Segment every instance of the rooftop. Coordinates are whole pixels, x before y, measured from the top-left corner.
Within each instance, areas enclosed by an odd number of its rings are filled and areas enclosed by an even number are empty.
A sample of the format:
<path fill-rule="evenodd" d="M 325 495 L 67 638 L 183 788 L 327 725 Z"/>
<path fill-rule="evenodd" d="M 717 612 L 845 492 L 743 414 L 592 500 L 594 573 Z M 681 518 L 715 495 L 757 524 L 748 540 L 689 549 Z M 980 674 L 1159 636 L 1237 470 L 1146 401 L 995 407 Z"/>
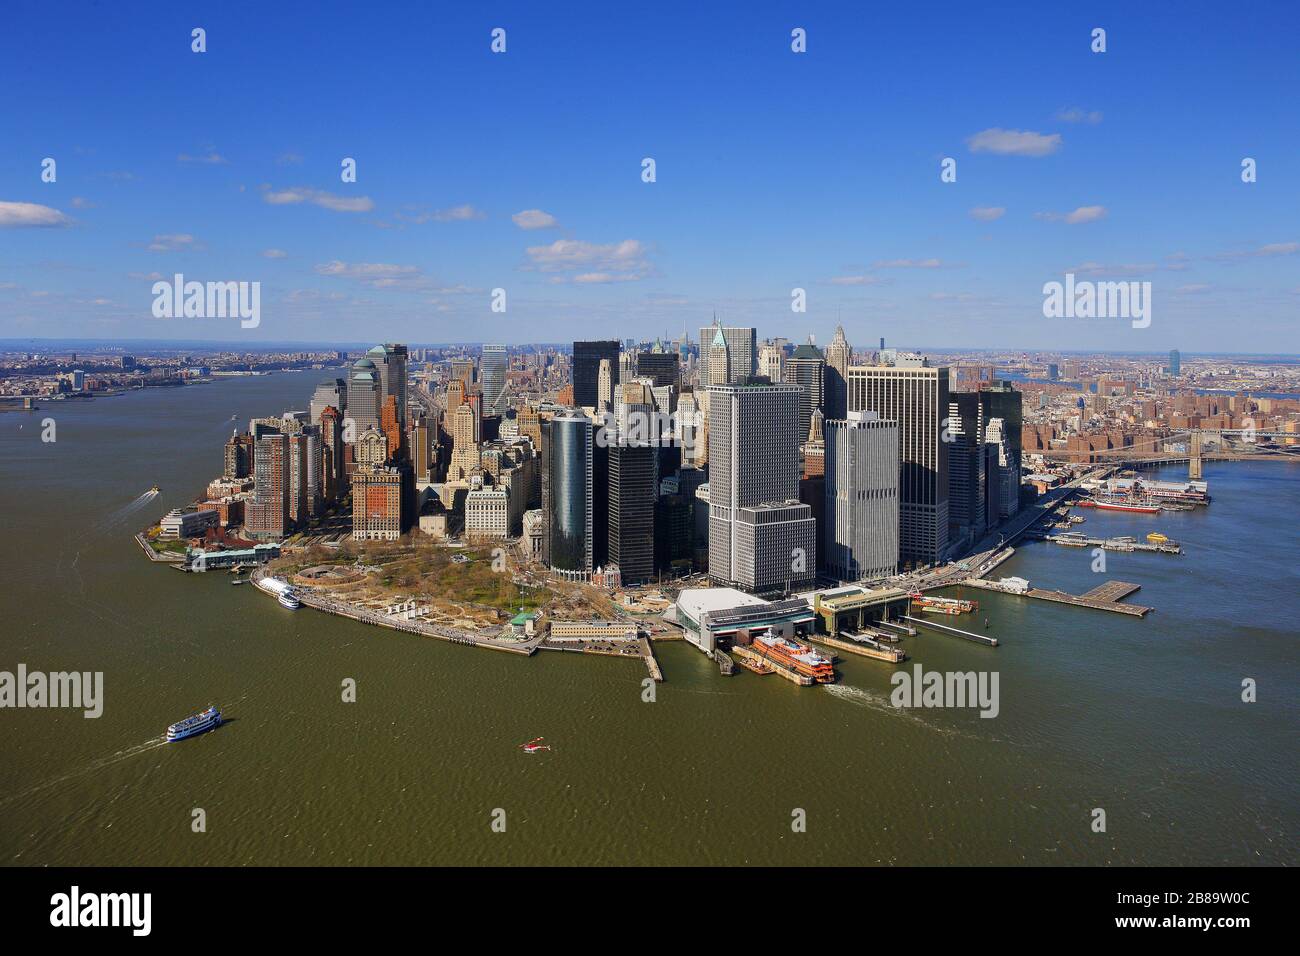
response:
<path fill-rule="evenodd" d="M 682 590 L 677 599 L 677 606 L 692 619 L 698 621 L 703 614 L 711 612 L 743 607 L 755 607 L 767 605 L 769 602 L 742 591 L 731 588 L 701 588 Z"/>

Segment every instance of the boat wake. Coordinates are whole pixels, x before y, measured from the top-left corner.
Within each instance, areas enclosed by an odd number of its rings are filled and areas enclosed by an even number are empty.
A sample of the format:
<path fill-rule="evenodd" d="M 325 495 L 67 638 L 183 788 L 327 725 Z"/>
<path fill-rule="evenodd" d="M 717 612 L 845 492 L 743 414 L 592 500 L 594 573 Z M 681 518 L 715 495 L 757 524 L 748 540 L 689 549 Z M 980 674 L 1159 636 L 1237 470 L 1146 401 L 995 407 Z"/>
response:
<path fill-rule="evenodd" d="M 878 696 L 858 687 L 841 684 L 823 684 L 823 688 L 834 697 L 857 706 L 923 726 L 936 733 L 946 736 L 963 737 L 967 735 L 953 728 L 943 727 L 921 717 L 908 708 L 895 708 L 887 696 Z"/>
<path fill-rule="evenodd" d="M 151 489 L 127 504 L 104 516 L 94 525 L 94 529 L 102 531 L 118 525 L 157 497 L 159 493 Z"/>
<path fill-rule="evenodd" d="M 15 793 L 0 797 L 0 807 L 48 789 L 94 773 L 100 772 L 114 765 L 167 745 L 165 737 L 159 736 L 119 751 L 109 756 L 97 759 L 81 767 L 67 771 Z"/>

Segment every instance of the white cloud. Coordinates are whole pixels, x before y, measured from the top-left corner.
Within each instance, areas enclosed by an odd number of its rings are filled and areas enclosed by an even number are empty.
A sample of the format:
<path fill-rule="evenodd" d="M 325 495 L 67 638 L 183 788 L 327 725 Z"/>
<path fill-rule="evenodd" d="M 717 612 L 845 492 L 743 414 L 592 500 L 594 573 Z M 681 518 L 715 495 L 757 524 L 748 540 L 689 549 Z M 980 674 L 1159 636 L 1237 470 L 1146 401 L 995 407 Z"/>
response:
<path fill-rule="evenodd" d="M 1060 134 L 1043 134 L 1031 131 L 1009 130 L 998 128 L 990 128 L 975 134 L 966 140 L 969 150 L 973 153 L 987 152 L 1002 155 L 1012 155 L 1034 157 L 1047 156 L 1057 151 L 1063 143 Z"/>
<path fill-rule="evenodd" d="M 0 228 L 49 227 L 64 227 L 72 224 L 73 220 L 60 211 L 48 206 L 32 203 L 0 201 Z"/>
<path fill-rule="evenodd" d="M 1079 123 L 1098 124 L 1103 120 L 1103 114 L 1099 111 L 1087 111 L 1075 106 L 1071 108 L 1058 110 L 1055 117 L 1058 121 L 1072 123 Z"/>
<path fill-rule="evenodd" d="M 417 224 L 423 224 L 429 222 L 460 222 L 486 219 L 486 213 L 471 204 L 464 204 L 444 209 L 431 210 L 412 205 L 406 206 L 404 210 L 396 213 L 393 218 L 399 221 Z M 375 223 L 383 228 L 391 228 L 387 223 Z"/>
<path fill-rule="evenodd" d="M 265 249 L 261 254 L 262 256 L 269 259 L 282 259 L 287 257 L 287 253 L 283 250 L 275 248 Z"/>
<path fill-rule="evenodd" d="M 345 197 L 318 190 L 301 187 L 294 187 L 281 190 L 266 189 L 263 194 L 264 201 L 273 205 L 287 205 L 310 203 L 329 210 L 339 212 L 368 212 L 374 208 L 373 201 L 368 196 L 352 197 Z"/>
<path fill-rule="evenodd" d="M 228 160 L 214 151 L 209 150 L 205 155 L 194 155 L 182 153 L 177 156 L 177 161 L 183 163 L 193 163 L 215 165 L 223 165 L 228 164 Z"/>
<path fill-rule="evenodd" d="M 197 248 L 194 236 L 187 234 L 164 234 L 155 236 L 152 241 L 147 247 L 150 251 L 161 252 L 193 249 Z"/>
<path fill-rule="evenodd" d="M 575 284 L 599 284 L 632 281 L 640 280 L 641 276 L 633 274 L 619 274 L 604 272 L 594 272 L 575 275 L 572 280 Z"/>
<path fill-rule="evenodd" d="M 1148 263 L 1104 264 L 1094 261 L 1087 261 L 1064 271 L 1078 275 L 1140 275 L 1152 273 L 1160 269 L 1157 263 Z"/>
<path fill-rule="evenodd" d="M 883 280 L 878 277 L 859 275 L 846 275 L 834 277 L 829 280 L 830 284 L 842 286 L 863 286 L 880 284 Z"/>
<path fill-rule="evenodd" d="M 158 281 L 164 279 L 161 273 L 155 271 L 146 273 L 132 272 L 128 274 L 128 278 L 139 281 Z"/>
<path fill-rule="evenodd" d="M 324 276 L 352 279 L 375 288 L 389 288 L 414 282 L 422 277 L 422 271 L 415 266 L 380 263 L 346 263 L 339 260 L 333 261 L 315 266 L 315 273 Z"/>
<path fill-rule="evenodd" d="M 1069 224 L 1079 224 L 1098 221 L 1106 217 L 1109 213 L 1104 206 L 1095 205 L 1091 206 L 1081 206 L 1068 213 L 1046 212 L 1035 213 L 1035 218 L 1046 221 L 1060 221 Z"/>
<path fill-rule="evenodd" d="M 84 197 L 77 196 L 70 199 L 70 204 L 73 208 L 82 209 L 94 208 L 96 204 L 84 198 Z"/>
<path fill-rule="evenodd" d="M 483 290 L 463 285 L 440 286 L 417 266 L 385 263 L 349 263 L 338 260 L 316 265 L 313 270 L 319 275 L 327 277 L 349 279 L 376 290 L 390 290 L 438 295 L 458 295 L 478 293 Z"/>
<path fill-rule="evenodd" d="M 1005 207 L 996 206 L 998 207 L 975 207 L 970 209 L 969 213 L 971 217 L 979 221 L 990 222 L 1000 218 L 1004 215 L 1006 211 Z"/>
<path fill-rule="evenodd" d="M 1292 255 L 1300 251 L 1300 242 L 1283 242 L 1261 245 L 1252 250 L 1238 250 L 1215 254 L 1205 257 L 1212 261 L 1232 261 L 1247 258 L 1267 258 Z"/>
<path fill-rule="evenodd" d="M 1203 294 L 1213 289 L 1213 285 L 1206 283 L 1200 283 L 1196 284 L 1189 284 L 1177 287 L 1174 291 L 1178 294 L 1188 295 Z"/>
<path fill-rule="evenodd" d="M 582 272 L 574 281 L 597 282 L 618 281 L 627 281 L 643 278 L 650 271 L 646 248 L 639 241 L 630 239 L 610 244 L 598 244 L 578 240 L 560 239 L 548 245 L 528 247 L 526 251 L 534 268 L 547 273 Z"/>
<path fill-rule="evenodd" d="M 898 268 L 937 269 L 943 267 L 942 261 L 936 258 L 929 258 L 921 260 L 909 259 L 899 259 L 879 261 L 874 264 L 873 269 Z"/>
<path fill-rule="evenodd" d="M 559 223 L 554 216 L 539 209 L 527 209 L 514 214 L 511 220 L 520 228 L 526 230 L 535 230 L 555 227 Z"/>

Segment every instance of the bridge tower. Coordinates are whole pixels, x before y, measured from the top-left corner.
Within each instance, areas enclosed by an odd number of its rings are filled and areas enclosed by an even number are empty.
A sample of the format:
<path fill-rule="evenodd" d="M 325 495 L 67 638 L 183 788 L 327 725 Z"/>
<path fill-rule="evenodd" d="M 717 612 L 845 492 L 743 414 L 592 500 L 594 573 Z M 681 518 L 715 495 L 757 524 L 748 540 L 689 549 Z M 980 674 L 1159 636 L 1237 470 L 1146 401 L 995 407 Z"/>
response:
<path fill-rule="evenodd" d="M 1202 437 L 1200 431 L 1193 431 L 1190 436 L 1189 445 L 1189 468 L 1188 475 L 1190 480 L 1200 480 L 1202 476 Z"/>

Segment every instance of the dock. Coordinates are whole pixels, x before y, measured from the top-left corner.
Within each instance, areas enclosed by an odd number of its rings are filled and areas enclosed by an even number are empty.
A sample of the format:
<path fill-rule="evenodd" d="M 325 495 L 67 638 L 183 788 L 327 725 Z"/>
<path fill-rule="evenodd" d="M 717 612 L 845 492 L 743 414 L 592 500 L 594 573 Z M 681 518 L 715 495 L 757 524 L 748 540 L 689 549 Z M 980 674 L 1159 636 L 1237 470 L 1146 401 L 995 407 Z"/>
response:
<path fill-rule="evenodd" d="M 995 638 L 927 620 L 909 616 L 904 618 L 925 627 L 936 629 L 945 633 L 961 637 L 968 640 L 994 647 L 998 646 L 999 641 Z"/>
<path fill-rule="evenodd" d="M 808 635 L 808 640 L 818 644 L 841 650 L 847 653 L 893 663 L 899 663 L 905 660 L 907 656 L 900 648 L 888 647 L 881 644 L 874 638 L 869 635 L 851 635 L 851 640 L 843 640 L 825 635 Z"/>
<path fill-rule="evenodd" d="M 656 683 L 663 682 L 664 679 L 662 671 L 654 655 L 652 646 L 649 640 L 642 636 L 639 640 L 642 651 L 642 656 L 650 676 Z"/>
<path fill-rule="evenodd" d="M 1130 553 L 1137 552 L 1165 553 L 1178 555 L 1183 553 L 1181 546 L 1175 541 L 1152 542 L 1142 542 L 1130 539 L 1114 538 L 1094 538 L 1075 533 L 1051 534 L 1039 532 L 1026 535 L 1034 539 L 1056 544 L 1074 547 L 1094 547 L 1109 551 Z"/>
<path fill-rule="evenodd" d="M 1154 608 L 1133 604 L 1119 603 L 1124 599 L 1140 589 L 1140 585 L 1119 581 L 1107 582 L 1081 595 L 1074 595 L 1060 591 L 1033 588 L 1023 591 L 1014 591 L 999 586 L 999 582 L 969 580 L 967 584 L 1005 593 L 1076 606 L 1142 617 Z"/>

